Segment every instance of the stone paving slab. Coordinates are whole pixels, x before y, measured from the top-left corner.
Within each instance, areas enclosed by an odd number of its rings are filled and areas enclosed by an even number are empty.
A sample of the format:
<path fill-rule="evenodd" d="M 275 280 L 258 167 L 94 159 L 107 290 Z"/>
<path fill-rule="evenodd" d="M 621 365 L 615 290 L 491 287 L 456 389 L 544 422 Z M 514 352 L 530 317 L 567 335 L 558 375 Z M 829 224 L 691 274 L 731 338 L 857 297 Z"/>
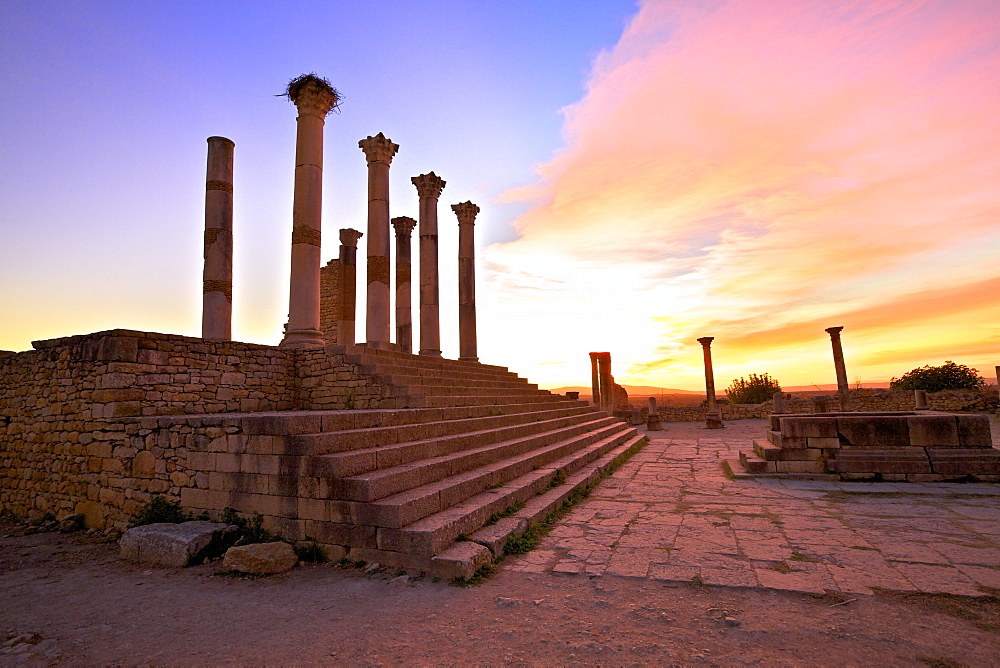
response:
<path fill-rule="evenodd" d="M 533 552 L 507 561 L 504 568 L 535 573 L 602 575 L 818 593 L 828 590 L 862 594 L 875 588 L 977 596 L 1000 587 L 1000 483 L 876 483 L 764 478 L 731 481 L 723 472 L 721 461 L 734 459 L 769 427 L 765 419 L 729 422 L 724 430 L 707 430 L 699 423 L 673 423 L 649 434 L 651 442 L 560 521 Z M 995 448 L 1000 444 L 1000 430 L 995 417 L 991 419 Z"/>

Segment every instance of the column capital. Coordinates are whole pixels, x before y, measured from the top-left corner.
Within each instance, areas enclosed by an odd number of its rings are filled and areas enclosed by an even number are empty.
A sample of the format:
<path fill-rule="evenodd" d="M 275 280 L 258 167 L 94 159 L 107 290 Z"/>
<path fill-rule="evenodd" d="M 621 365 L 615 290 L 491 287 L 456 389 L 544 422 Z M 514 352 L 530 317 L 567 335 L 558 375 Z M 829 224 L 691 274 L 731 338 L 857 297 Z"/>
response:
<path fill-rule="evenodd" d="M 709 347 L 714 339 L 714 337 L 703 337 L 696 340 L 704 347 Z"/>
<path fill-rule="evenodd" d="M 296 105 L 300 115 L 314 115 L 324 119 L 332 110 L 337 107 L 340 101 L 340 94 L 326 79 L 313 74 L 305 74 L 291 80 L 286 87 L 285 95 Z"/>
<path fill-rule="evenodd" d="M 447 183 L 432 171 L 431 172 L 410 178 L 417 190 L 420 198 L 427 197 L 437 199 Z"/>
<path fill-rule="evenodd" d="M 454 211 L 458 219 L 460 225 L 467 224 L 474 224 L 476 216 L 480 212 L 480 208 L 469 200 L 465 202 L 451 205 L 452 210 Z"/>
<path fill-rule="evenodd" d="M 417 222 L 412 218 L 404 216 L 396 217 L 391 220 L 392 225 L 395 230 L 396 237 L 409 237 Z"/>
<path fill-rule="evenodd" d="M 362 232 L 351 228 L 344 228 L 339 230 L 340 243 L 345 246 L 356 248 L 358 243 L 358 239 L 364 235 Z"/>
<path fill-rule="evenodd" d="M 379 132 L 376 136 L 369 136 L 362 140 L 360 140 L 358 144 L 365 154 L 366 158 L 369 163 L 378 162 L 390 164 L 393 157 L 398 151 L 399 145 L 394 143 L 389 139 L 385 137 L 383 133 Z"/>
<path fill-rule="evenodd" d="M 839 338 L 840 333 L 844 328 L 842 325 L 837 327 L 830 327 L 825 329 L 828 334 L 830 334 L 831 338 Z"/>

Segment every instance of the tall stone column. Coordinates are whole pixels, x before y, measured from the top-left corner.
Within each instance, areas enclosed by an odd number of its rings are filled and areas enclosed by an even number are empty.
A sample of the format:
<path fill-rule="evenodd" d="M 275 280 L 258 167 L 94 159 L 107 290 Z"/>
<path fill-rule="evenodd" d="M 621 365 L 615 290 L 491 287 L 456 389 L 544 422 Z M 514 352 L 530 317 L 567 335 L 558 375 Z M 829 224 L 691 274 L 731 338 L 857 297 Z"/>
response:
<path fill-rule="evenodd" d="M 337 343 L 341 345 L 351 345 L 355 343 L 356 300 L 356 280 L 357 246 L 359 238 L 363 236 L 362 232 L 349 228 L 339 230 L 341 244 L 339 257 L 340 271 L 340 292 L 339 311 L 337 326 Z"/>
<path fill-rule="evenodd" d="M 696 340 L 703 346 L 704 365 L 705 369 L 707 402 L 706 427 L 710 429 L 721 428 L 723 427 L 720 414 L 717 406 L 714 379 L 714 374 L 710 346 L 715 337 L 703 337 Z"/>
<path fill-rule="evenodd" d="M 232 239 L 234 142 L 224 137 L 213 136 L 207 139 L 208 146 L 206 185 L 204 251 L 202 337 L 208 339 L 231 340 L 232 292 L 232 260 L 233 244 Z"/>
<path fill-rule="evenodd" d="M 412 353 L 412 323 L 411 248 L 411 233 L 416 224 L 414 219 L 407 217 L 396 217 L 391 221 L 395 230 L 396 240 L 396 304 L 395 308 L 396 320 L 396 343 L 402 352 Z"/>
<path fill-rule="evenodd" d="M 366 335 L 368 344 L 389 344 L 391 335 L 390 314 L 391 306 L 390 283 L 390 247 L 389 170 L 392 159 L 400 147 L 380 133 L 358 142 L 366 157 L 368 166 L 368 231 Z"/>
<path fill-rule="evenodd" d="M 459 221 L 458 269 L 459 315 L 459 336 L 460 360 L 465 361 L 478 362 L 477 343 L 475 277 L 475 256 L 474 225 L 476 217 L 481 208 L 469 201 L 451 206 Z"/>
<path fill-rule="evenodd" d="M 829 334 L 831 339 L 838 389 L 838 393 L 840 397 L 841 410 L 848 410 L 849 406 L 849 387 L 840 334 L 843 329 L 842 325 L 841 327 L 831 327 L 824 330 Z"/>
<path fill-rule="evenodd" d="M 420 285 L 419 299 L 420 307 L 420 345 L 419 354 L 434 357 L 441 357 L 440 342 L 438 256 L 438 219 L 437 212 L 438 200 L 446 182 L 432 172 L 412 177 L 411 181 L 416 187 L 419 198 L 419 231 Z"/>
<path fill-rule="evenodd" d="M 598 354 L 598 369 L 602 408 L 610 413 L 614 411 L 614 387 L 613 376 L 611 372 L 611 352 L 602 352 Z"/>
<path fill-rule="evenodd" d="M 322 347 L 324 343 L 320 329 L 320 264 L 323 151 L 323 133 L 326 116 L 339 100 L 337 92 L 323 80 L 313 75 L 305 75 L 289 83 L 288 96 L 298 109 L 294 191 L 289 310 L 288 326 L 280 346 L 286 348 L 307 348 Z"/>
<path fill-rule="evenodd" d="M 602 401 L 600 383 L 599 360 L 600 352 L 589 352 L 592 372 L 592 402 L 595 406 L 602 407 Z"/>

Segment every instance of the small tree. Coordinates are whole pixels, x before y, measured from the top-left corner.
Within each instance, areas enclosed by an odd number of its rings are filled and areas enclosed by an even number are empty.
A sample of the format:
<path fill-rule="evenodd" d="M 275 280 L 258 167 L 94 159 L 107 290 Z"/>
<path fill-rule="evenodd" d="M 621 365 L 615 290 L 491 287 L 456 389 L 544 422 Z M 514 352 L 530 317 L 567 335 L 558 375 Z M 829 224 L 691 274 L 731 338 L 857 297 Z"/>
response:
<path fill-rule="evenodd" d="M 898 379 L 893 377 L 890 382 L 890 389 L 899 390 L 924 390 L 930 392 L 953 389 L 958 390 L 962 389 L 975 390 L 985 388 L 985 381 L 975 369 L 946 360 L 945 365 L 937 366 L 926 366 L 911 370 Z"/>
<path fill-rule="evenodd" d="M 760 375 L 750 374 L 748 381 L 741 377 L 733 381 L 730 386 L 726 389 L 726 393 L 731 403 L 746 404 L 759 404 L 771 399 L 774 393 L 782 389 L 777 380 L 765 373 Z"/>

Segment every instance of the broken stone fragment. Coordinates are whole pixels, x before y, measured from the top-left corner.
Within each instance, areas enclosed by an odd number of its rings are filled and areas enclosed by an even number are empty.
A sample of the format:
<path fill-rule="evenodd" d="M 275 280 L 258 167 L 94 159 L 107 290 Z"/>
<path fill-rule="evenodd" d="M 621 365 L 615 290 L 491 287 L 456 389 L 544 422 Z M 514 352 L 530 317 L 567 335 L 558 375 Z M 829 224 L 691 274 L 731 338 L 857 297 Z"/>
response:
<path fill-rule="evenodd" d="M 293 568 L 299 560 L 290 544 L 278 541 L 277 542 L 253 544 L 232 547 L 226 553 L 223 560 L 223 569 L 253 574 L 271 574 L 284 572 Z"/>
<path fill-rule="evenodd" d="M 130 528 L 120 539 L 121 556 L 126 560 L 167 567 L 181 567 L 199 563 L 207 557 L 219 554 L 224 550 L 226 544 L 234 540 L 238 527 L 206 521 L 190 521 L 177 524 L 167 523 L 157 523 Z"/>

